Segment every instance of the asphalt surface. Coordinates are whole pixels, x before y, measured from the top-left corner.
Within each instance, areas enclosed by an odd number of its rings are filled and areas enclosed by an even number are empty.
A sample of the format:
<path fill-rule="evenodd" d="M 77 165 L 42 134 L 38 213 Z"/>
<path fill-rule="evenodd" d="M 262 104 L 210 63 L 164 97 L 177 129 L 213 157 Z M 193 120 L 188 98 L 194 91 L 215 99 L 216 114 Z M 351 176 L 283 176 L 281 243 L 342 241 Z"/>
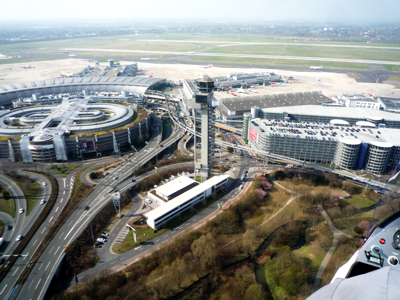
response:
<path fill-rule="evenodd" d="M 14 200 L 15 206 L 15 217 L 13 223 L 13 227 L 9 233 L 5 227 L 5 232 L 8 233 L 7 237 L 3 243 L 2 250 L 0 253 L 2 256 L 11 254 L 17 246 L 19 242 L 16 241 L 17 236 L 21 234 L 24 226 L 26 215 L 26 202 L 24 194 L 18 186 L 12 179 L 7 176 L 0 174 L 0 184 L 4 186 L 8 190 L 12 196 Z M 19 211 L 20 208 L 24 209 L 24 213 L 20 214 Z M 1 296 L 1 284 L 0 286 L 0 298 Z"/>
<path fill-rule="evenodd" d="M 17 260 L 6 276 L 0 284 L 0 299 L 6 299 L 6 296 L 9 295 L 17 281 L 21 272 L 27 265 L 30 261 L 31 257 L 40 245 L 48 231 L 64 208 L 69 199 L 72 186 L 71 181 L 72 177 L 78 170 L 77 168 L 65 178 L 62 178 L 58 173 L 52 172 L 52 175 L 55 177 L 59 184 L 59 191 L 58 196 L 52 210 L 32 238 L 24 250 L 23 254 L 28 256 L 19 258 Z M 32 215 L 31 220 L 26 222 L 21 233 L 22 235 L 28 231 L 40 213 L 44 206 L 45 205 L 36 205 L 36 207 L 40 207 L 35 214 L 34 209 L 30 215 Z M 39 178 L 40 178 L 41 182 L 45 181 L 48 183 L 46 187 L 46 194 L 50 195 L 50 184 L 48 180 L 38 174 L 33 174 Z"/>
<path fill-rule="evenodd" d="M 68 247 L 81 233 L 87 226 L 89 222 L 102 208 L 111 198 L 108 192 L 117 187 L 121 192 L 128 188 L 131 184 L 130 180 L 125 180 L 132 172 L 135 167 L 140 167 L 166 148 L 174 143 L 179 139 L 178 135 L 184 133 L 180 130 L 174 132 L 169 140 L 163 142 L 164 147 L 159 147 L 158 145 L 161 139 L 161 131 L 158 125 L 154 130 L 153 137 L 149 144 L 129 162 L 123 163 L 121 167 L 105 178 L 97 185 L 89 195 L 76 209 L 60 229 L 44 251 L 35 265 L 26 282 L 19 293 L 17 299 L 40 299 L 50 282 L 50 278 L 59 260 L 65 251 L 63 247 Z M 84 210 L 86 206 L 90 206 L 88 210 Z M 119 177 L 114 181 L 113 177 Z"/>
<path fill-rule="evenodd" d="M 356 81 L 361 82 L 375 83 L 377 79 L 379 83 L 386 81 L 388 76 L 400 76 L 400 72 L 393 72 L 386 69 L 380 64 L 372 63 L 367 63 L 371 70 L 367 70 L 326 68 L 322 69 L 322 72 L 328 72 L 348 74 L 356 74 L 360 76 Z M 277 70 L 299 71 L 316 72 L 321 72 L 321 70 L 313 70 L 308 67 L 288 66 L 271 65 L 263 64 L 230 63 L 217 62 L 219 63 L 212 63 L 217 67 L 227 67 L 258 68 L 267 68 Z M 204 65 L 204 62 L 198 62 L 190 60 L 187 60 L 188 56 L 182 53 L 169 57 L 158 57 L 153 59 L 158 63 L 173 64 Z M 89 60 L 109 59 L 108 53 L 104 53 L 104 57 L 100 51 L 97 56 L 79 55 L 78 51 L 77 54 L 76 59 L 91 59 Z M 136 57 L 133 52 L 130 56 L 127 52 L 127 56 L 118 56 L 118 59 L 122 61 L 139 61 L 143 56 L 139 54 Z M 29 58 L 45 58 L 49 56 L 38 54 L 28 53 L 28 54 L 23 55 Z M 52 54 L 53 57 L 65 58 L 65 55 L 61 54 Z M 395 81 L 390 81 L 390 83 L 397 86 Z M 198 55 L 190 55 L 195 57 Z M 387 62 L 382 63 L 387 65 Z M 319 58 L 320 61 L 323 58 Z"/>
<path fill-rule="evenodd" d="M 201 53 L 191 54 L 187 52 L 163 51 L 136 50 L 109 49 L 90 48 L 66 48 L 62 50 L 73 51 L 107 52 L 118 53 L 143 53 L 165 55 L 178 55 L 183 56 L 206 57 L 218 57 L 241 58 L 257 58 L 270 59 L 291 60 L 316 61 L 341 62 L 355 63 L 374 64 L 399 65 L 400 62 L 392 61 L 369 60 L 361 59 L 355 59 L 333 58 L 311 57 L 291 56 L 269 55 L 263 55 L 241 54 L 217 53 Z"/>

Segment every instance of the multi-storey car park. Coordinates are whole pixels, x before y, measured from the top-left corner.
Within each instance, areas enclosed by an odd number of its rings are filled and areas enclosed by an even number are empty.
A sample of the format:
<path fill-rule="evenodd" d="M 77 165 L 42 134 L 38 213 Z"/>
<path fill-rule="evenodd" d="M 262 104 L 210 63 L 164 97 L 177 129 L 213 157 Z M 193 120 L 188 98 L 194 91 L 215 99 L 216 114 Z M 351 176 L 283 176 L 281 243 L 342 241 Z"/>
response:
<path fill-rule="evenodd" d="M 93 153 L 97 156 L 110 153 L 119 153 L 122 148 L 141 138 L 145 132 L 149 131 L 151 119 L 145 110 L 139 108 L 141 112 L 139 117 L 135 111 L 138 104 L 145 104 L 145 92 L 151 88 L 156 88 L 166 83 L 165 79 L 139 77 L 102 77 L 94 78 L 90 77 L 80 78 L 76 78 L 46 80 L 38 82 L 31 82 L 29 88 L 27 84 L 22 83 L 18 85 L 12 84 L 0 86 L 0 104 L 6 108 L 13 106 L 15 109 L 3 109 L 0 114 L 0 157 L 27 162 L 63 160 L 74 157 L 80 157 L 85 154 Z"/>
<path fill-rule="evenodd" d="M 233 120 L 241 120 L 245 112 L 250 112 L 251 107 L 259 107 L 260 109 L 278 107 L 286 107 L 302 105 L 314 105 L 329 104 L 333 102 L 329 97 L 324 96 L 321 92 L 314 91 L 312 92 L 279 94 L 254 96 L 238 97 L 219 99 L 219 104 L 215 114 L 221 119 L 226 121 Z"/>
<path fill-rule="evenodd" d="M 290 112 L 283 112 L 283 108 L 264 109 L 259 112 L 266 118 L 251 119 L 247 114 L 245 118 L 248 130 L 244 135 L 248 138 L 249 145 L 257 149 L 300 160 L 328 164 L 345 169 L 364 169 L 368 172 L 375 174 L 382 174 L 395 166 L 400 159 L 400 129 L 400 115 L 381 111 L 372 111 L 354 108 L 341 108 L 308 106 L 290 107 Z"/>

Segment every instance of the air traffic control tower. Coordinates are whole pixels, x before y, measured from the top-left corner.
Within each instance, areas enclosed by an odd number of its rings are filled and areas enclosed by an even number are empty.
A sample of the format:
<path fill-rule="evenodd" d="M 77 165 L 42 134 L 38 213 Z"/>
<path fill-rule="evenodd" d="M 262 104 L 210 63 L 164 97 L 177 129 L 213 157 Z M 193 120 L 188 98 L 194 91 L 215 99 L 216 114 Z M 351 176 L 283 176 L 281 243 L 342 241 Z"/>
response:
<path fill-rule="evenodd" d="M 195 168 L 200 170 L 201 180 L 202 182 L 208 179 L 211 171 L 214 165 L 215 132 L 212 120 L 212 117 L 214 113 L 214 109 L 212 106 L 212 101 L 214 82 L 207 76 L 198 81 L 197 92 L 192 100 L 187 103 L 189 108 L 191 108 L 193 113 L 194 126 L 194 130 L 196 130 L 196 111 L 201 110 L 201 163 L 198 163 L 195 156 Z M 196 147 L 196 135 L 194 135 L 194 143 Z"/>

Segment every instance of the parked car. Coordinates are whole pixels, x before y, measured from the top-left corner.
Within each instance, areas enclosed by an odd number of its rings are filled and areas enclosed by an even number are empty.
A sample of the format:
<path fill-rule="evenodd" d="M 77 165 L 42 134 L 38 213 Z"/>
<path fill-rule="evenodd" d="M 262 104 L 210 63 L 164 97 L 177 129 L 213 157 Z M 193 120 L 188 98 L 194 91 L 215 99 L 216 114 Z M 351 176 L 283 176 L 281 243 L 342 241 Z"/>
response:
<path fill-rule="evenodd" d="M 109 234 L 105 232 L 103 232 L 102 235 L 105 236 L 109 236 Z"/>
<path fill-rule="evenodd" d="M 106 239 L 102 238 L 98 238 L 97 241 L 102 243 L 106 242 Z"/>

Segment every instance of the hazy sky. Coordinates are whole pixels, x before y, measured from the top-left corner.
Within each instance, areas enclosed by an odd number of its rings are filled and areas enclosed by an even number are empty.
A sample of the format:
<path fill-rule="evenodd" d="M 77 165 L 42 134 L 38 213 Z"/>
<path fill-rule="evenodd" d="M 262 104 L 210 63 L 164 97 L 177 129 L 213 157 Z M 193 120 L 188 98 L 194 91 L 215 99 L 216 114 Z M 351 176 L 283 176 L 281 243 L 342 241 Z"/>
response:
<path fill-rule="evenodd" d="M 36 20 L 99 19 L 103 18 L 112 19 L 119 18 L 137 20 L 182 20 L 239 21 L 243 20 L 264 21 L 274 20 L 291 21 L 297 20 L 336 21 L 366 21 L 377 22 L 384 21 L 397 22 L 400 18 L 400 0 L 273 0 L 254 0 L 250 1 L 238 0 L 109 0 L 66 0 L 62 1 L 52 0 L 0 0 L 0 21 L 13 20 Z"/>

